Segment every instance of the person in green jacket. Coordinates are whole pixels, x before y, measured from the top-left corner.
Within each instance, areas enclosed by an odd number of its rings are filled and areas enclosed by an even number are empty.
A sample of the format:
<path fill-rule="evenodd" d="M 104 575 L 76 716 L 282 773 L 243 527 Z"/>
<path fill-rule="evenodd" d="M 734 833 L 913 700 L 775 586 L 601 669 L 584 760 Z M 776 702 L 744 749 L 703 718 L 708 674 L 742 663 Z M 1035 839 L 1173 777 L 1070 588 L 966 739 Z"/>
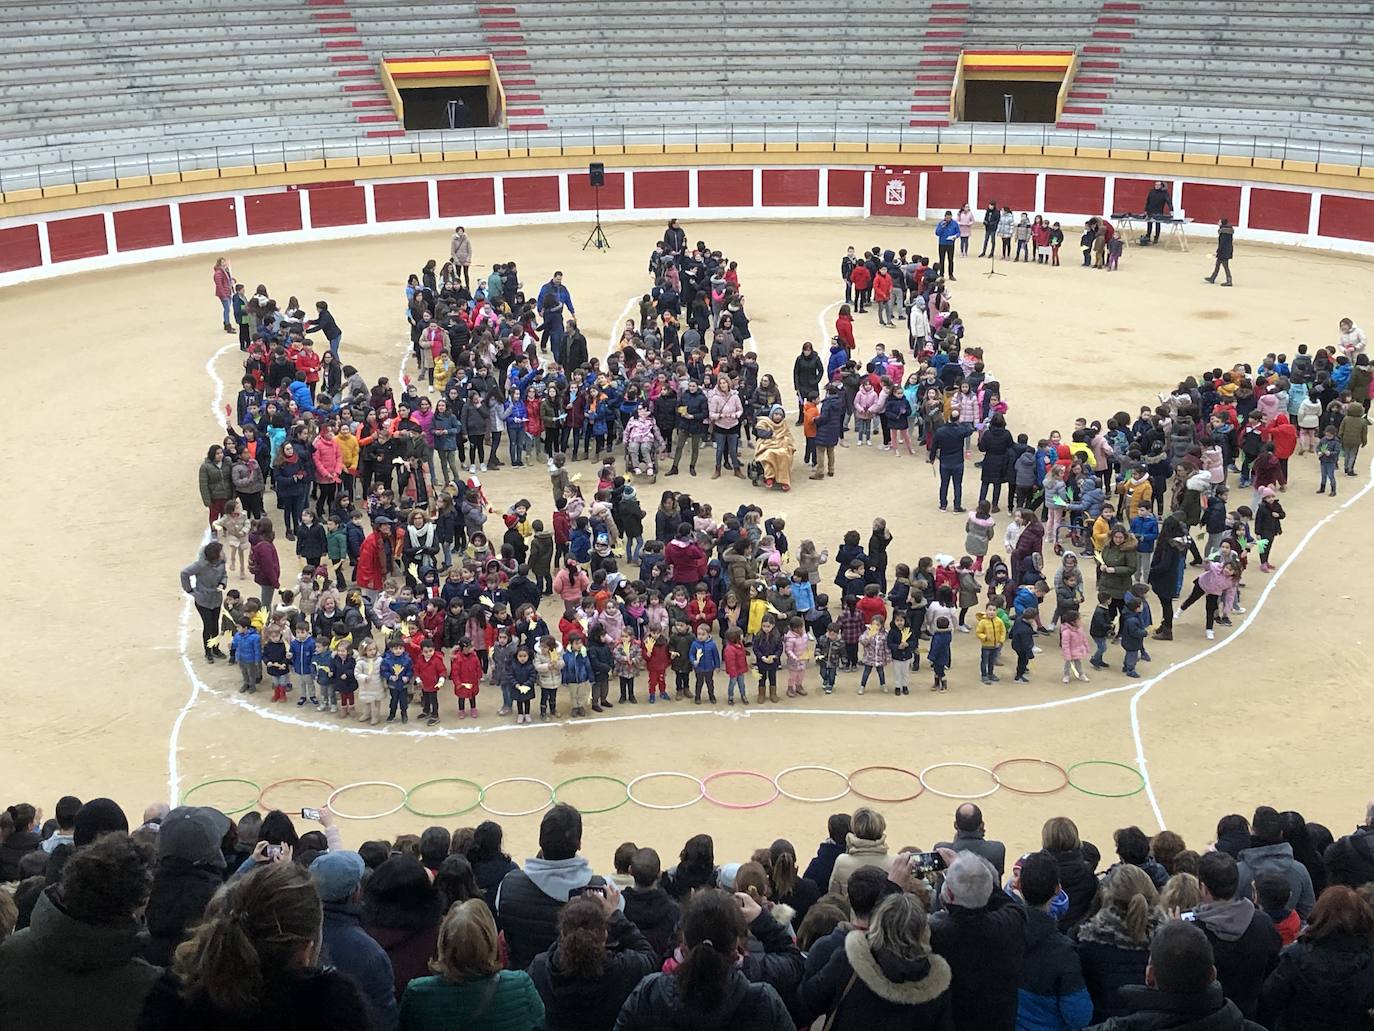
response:
<path fill-rule="evenodd" d="M 503 970 L 498 950 L 497 931 L 490 909 L 482 899 L 470 899 L 451 908 L 439 930 L 436 958 L 429 964 L 435 975 L 412 980 L 402 996 L 400 1010 L 400 1031 L 449 1031 L 460 1027 L 467 1031 L 531 1031 L 544 1025 L 545 1008 L 532 980 L 527 972 Z"/>

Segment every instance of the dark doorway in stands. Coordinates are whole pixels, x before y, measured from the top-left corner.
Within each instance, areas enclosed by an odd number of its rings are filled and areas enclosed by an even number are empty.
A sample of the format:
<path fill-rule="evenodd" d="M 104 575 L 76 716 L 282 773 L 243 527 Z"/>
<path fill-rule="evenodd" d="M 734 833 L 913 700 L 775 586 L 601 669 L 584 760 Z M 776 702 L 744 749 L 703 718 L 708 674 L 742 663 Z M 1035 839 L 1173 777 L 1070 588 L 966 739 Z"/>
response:
<path fill-rule="evenodd" d="M 1002 123 L 1006 120 L 1006 95 L 1011 97 L 1011 123 L 1042 123 L 1053 124 L 1056 120 L 1058 98 L 1061 82 L 975 79 L 965 83 L 964 121 Z"/>
<path fill-rule="evenodd" d="M 487 86 L 456 87 L 446 86 L 408 89 L 402 89 L 401 94 L 404 111 L 404 126 L 407 130 L 426 129 L 452 129 L 489 127 L 491 123 L 488 112 Z"/>

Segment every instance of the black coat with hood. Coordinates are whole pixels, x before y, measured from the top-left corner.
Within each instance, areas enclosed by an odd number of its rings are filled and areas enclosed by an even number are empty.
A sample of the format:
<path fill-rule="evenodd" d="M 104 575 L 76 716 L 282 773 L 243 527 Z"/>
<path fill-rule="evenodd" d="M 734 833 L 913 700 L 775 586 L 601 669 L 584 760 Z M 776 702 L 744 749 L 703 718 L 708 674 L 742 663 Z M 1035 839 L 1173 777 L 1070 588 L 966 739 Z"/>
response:
<path fill-rule="evenodd" d="M 1213 982 L 1206 991 L 1199 993 L 1176 993 L 1140 986 L 1133 986 L 1123 989 L 1122 994 L 1131 1011 L 1126 1015 L 1109 1019 L 1093 1026 L 1092 1031 L 1264 1031 L 1260 1026 L 1245 1018 L 1233 1003 L 1225 998 L 1219 985 Z"/>
<path fill-rule="evenodd" d="M 148 962 L 158 966 L 170 966 L 175 947 L 189 937 L 189 932 L 201 919 L 210 900 L 224 882 L 224 871 L 193 864 L 179 857 L 169 856 L 160 860 L 156 870 L 145 915 L 145 924 L 150 936 L 142 954 Z"/>
<path fill-rule="evenodd" d="M 1260 996 L 1259 1021 L 1272 1031 L 1323 1031 L 1368 1028 L 1374 1005 L 1374 952 L 1368 941 L 1355 936 L 1336 935 L 1316 942 L 1298 941 L 1281 952 L 1276 968 L 1264 983 Z"/>
<path fill-rule="evenodd" d="M 864 931 L 852 930 L 845 936 L 843 948 L 835 949 L 822 971 L 802 984 L 798 998 L 802 1025 L 826 1013 L 834 1013 L 826 1031 L 872 1031 L 889 1028 L 901 1028 L 905 1031 L 954 1031 L 952 976 L 949 963 L 937 954 L 908 959 L 889 952 L 874 953 Z"/>
<path fill-rule="evenodd" d="M 1324 855 L 1328 884 L 1340 884 L 1355 888 L 1374 880 L 1374 826 L 1359 828 L 1354 832 L 1337 840 L 1326 849 Z"/>
<path fill-rule="evenodd" d="M 795 1031 L 795 1026 L 778 993 L 769 984 L 753 983 L 740 970 L 732 970 L 728 975 L 721 1000 L 710 1009 L 700 1010 L 689 1005 L 683 994 L 681 982 L 675 974 L 657 973 L 645 978 L 625 1002 L 614 1026 L 614 1031 L 786 1031 Z"/>
<path fill-rule="evenodd" d="M 953 994 L 955 1025 L 962 1031 L 1011 1031 L 1015 1028 L 1018 1005 L 1018 991 L 1024 962 L 1026 914 L 1021 904 L 1003 891 L 994 889 L 985 906 L 977 909 L 948 905 L 933 915 L 930 923 L 932 949 L 948 962 L 954 977 Z"/>
<path fill-rule="evenodd" d="M 1262 983 L 1277 961 L 1282 942 L 1272 920 L 1248 899 L 1234 899 L 1229 901 L 1204 903 L 1195 909 L 1195 922 L 1206 934 L 1212 947 L 1217 976 L 1225 994 L 1247 1017 L 1255 1017 Z"/>
<path fill-rule="evenodd" d="M 607 928 L 607 945 L 602 974 L 599 978 L 588 979 L 571 976 L 561 970 L 559 943 L 537 956 L 528 970 L 545 1005 L 544 1031 L 601 1031 L 612 1026 L 625 1001 L 643 978 L 657 967 L 655 950 L 638 928 L 621 913 L 617 912 L 612 917 Z"/>
<path fill-rule="evenodd" d="M 1085 860 L 1081 848 L 1052 853 L 1058 864 L 1060 885 L 1068 896 L 1068 908 L 1058 921 L 1059 930 L 1066 933 L 1085 917 L 1090 909 L 1098 891 L 1098 881 L 1091 865 Z"/>
<path fill-rule="evenodd" d="M 624 914 L 643 934 L 660 958 L 665 958 L 673 952 L 677 938 L 677 931 L 680 919 L 680 907 L 660 886 L 646 889 L 630 888 L 623 891 Z"/>

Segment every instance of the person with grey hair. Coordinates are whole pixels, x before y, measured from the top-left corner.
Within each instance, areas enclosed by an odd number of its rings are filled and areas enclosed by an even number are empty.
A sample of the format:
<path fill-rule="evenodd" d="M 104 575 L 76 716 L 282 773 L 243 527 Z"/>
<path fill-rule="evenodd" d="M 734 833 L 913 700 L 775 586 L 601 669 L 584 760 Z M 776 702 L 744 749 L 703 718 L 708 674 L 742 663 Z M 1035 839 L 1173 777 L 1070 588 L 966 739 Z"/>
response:
<path fill-rule="evenodd" d="M 928 919 L 918 898 L 902 893 L 887 896 L 874 910 L 867 928 L 848 931 L 843 948 L 835 950 L 821 971 L 803 981 L 798 994 L 799 1024 L 804 1027 L 823 1014 L 831 1014 L 826 1031 L 869 1031 L 874 1028 L 899 1027 L 916 1031 L 944 1029 L 953 1026 L 952 975 L 948 961 L 931 952 Z"/>
<path fill-rule="evenodd" d="M 1024 958 L 1027 914 L 1017 900 L 998 888 L 998 875 L 990 862 L 973 852 L 954 852 L 946 849 L 939 852 L 948 866 L 939 895 L 943 908 L 930 918 L 931 948 L 949 963 L 953 976 L 954 1027 L 960 1031 L 1012 1031 L 1016 1027 L 1018 992 Z"/>
<path fill-rule="evenodd" d="M 867 866 L 887 867 L 891 860 L 885 836 L 886 826 L 885 818 L 878 811 L 865 806 L 855 810 L 851 818 L 850 830 L 846 837 L 846 853 L 836 858 L 828 888 L 830 893 L 845 894 L 849 877 L 858 869 Z"/>

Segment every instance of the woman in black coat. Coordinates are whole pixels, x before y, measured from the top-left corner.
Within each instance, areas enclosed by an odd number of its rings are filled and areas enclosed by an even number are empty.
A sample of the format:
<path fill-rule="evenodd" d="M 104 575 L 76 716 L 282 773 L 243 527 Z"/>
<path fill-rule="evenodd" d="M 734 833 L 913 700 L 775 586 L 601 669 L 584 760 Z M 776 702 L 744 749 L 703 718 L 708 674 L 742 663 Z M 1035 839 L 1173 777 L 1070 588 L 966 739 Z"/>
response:
<path fill-rule="evenodd" d="M 495 912 L 495 902 L 498 889 L 506 874 L 519 868 L 503 850 L 503 828 L 496 822 L 488 820 L 478 825 L 473 834 L 473 843 L 467 854 L 477 885 L 489 907 Z"/>
<path fill-rule="evenodd" d="M 1264 1027 L 1279 1031 L 1317 1031 L 1323 1029 L 1368 1027 L 1369 1015 L 1374 1009 L 1374 910 L 1352 889 L 1342 885 L 1331 885 L 1321 895 L 1299 940 L 1279 954 L 1278 964 L 1262 986 L 1258 1018 Z"/>
<path fill-rule="evenodd" d="M 950 968 L 945 959 L 930 952 L 926 913 L 915 896 L 900 894 L 886 897 L 874 911 L 867 931 L 851 930 L 818 974 L 803 981 L 799 992 L 800 1026 L 804 1026 L 824 1014 L 832 1014 L 826 1031 L 870 1031 L 877 1028 L 902 1028 L 911 1031 L 954 1031 Z"/>
<path fill-rule="evenodd" d="M 559 914 L 559 937 L 553 946 L 534 958 L 528 971 L 545 1006 L 545 1031 L 603 1031 L 614 1024 L 622 1005 L 642 979 L 657 966 L 655 951 L 638 928 L 618 910 L 620 894 L 613 885 L 608 885 L 604 895 L 588 894 L 570 901 Z"/>
<path fill-rule="evenodd" d="M 1095 901 L 1098 885 L 1093 866 L 1085 859 L 1083 847 L 1076 825 L 1068 817 L 1057 817 L 1046 821 L 1042 828 L 1042 848 L 1054 856 L 1058 865 L 1060 885 L 1068 896 L 1068 907 L 1058 922 L 1058 930 L 1066 933 L 1086 916 Z"/>
<path fill-rule="evenodd" d="M 1013 436 L 1006 427 L 1004 416 L 999 413 L 993 416 L 978 445 L 983 455 L 981 470 L 980 502 L 988 499 L 989 486 L 992 490 L 991 511 L 995 513 L 1000 511 L 1000 499 L 1003 485 L 1011 480 L 1012 467 L 1010 455 L 1015 443 Z"/>
<path fill-rule="evenodd" d="M 800 353 L 794 362 L 793 377 L 794 388 L 798 397 L 798 408 L 797 425 L 801 425 L 803 421 L 802 409 L 805 398 L 819 394 L 819 386 L 825 373 L 825 366 L 811 342 L 807 341 L 803 343 Z"/>

